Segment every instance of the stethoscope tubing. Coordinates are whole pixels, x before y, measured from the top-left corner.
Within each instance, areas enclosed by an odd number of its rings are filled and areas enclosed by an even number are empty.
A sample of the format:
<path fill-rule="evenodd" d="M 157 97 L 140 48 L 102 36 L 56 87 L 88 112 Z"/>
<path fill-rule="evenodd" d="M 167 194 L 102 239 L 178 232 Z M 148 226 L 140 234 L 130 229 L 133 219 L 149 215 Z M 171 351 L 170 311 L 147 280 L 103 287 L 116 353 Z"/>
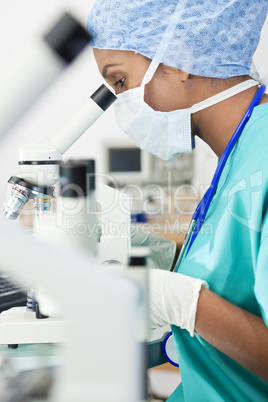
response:
<path fill-rule="evenodd" d="M 258 105 L 266 89 L 265 85 L 261 85 L 253 99 L 247 110 L 236 129 L 227 145 L 220 159 L 214 174 L 211 184 L 209 188 L 200 202 L 197 207 L 193 215 L 191 223 L 189 227 L 189 231 L 186 236 L 187 236 L 187 244 L 189 240 L 188 248 L 185 256 L 187 256 L 191 248 L 193 243 L 197 236 L 203 224 L 208 210 L 211 202 L 215 193 L 217 187 L 224 167 L 228 158 L 241 134 L 253 111 L 254 107 Z M 184 246 L 188 245 L 184 243 Z M 192 231 L 192 236 L 190 236 Z"/>

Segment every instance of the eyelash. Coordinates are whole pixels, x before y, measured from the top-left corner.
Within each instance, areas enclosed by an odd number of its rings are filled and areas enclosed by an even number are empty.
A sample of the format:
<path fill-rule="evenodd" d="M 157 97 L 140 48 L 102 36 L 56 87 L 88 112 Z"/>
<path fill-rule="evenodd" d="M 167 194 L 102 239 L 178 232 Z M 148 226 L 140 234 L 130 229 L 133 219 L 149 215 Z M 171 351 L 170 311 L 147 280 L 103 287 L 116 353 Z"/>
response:
<path fill-rule="evenodd" d="M 120 85 L 121 89 L 123 86 L 125 81 L 125 77 L 122 78 L 114 83 L 114 86 Z"/>

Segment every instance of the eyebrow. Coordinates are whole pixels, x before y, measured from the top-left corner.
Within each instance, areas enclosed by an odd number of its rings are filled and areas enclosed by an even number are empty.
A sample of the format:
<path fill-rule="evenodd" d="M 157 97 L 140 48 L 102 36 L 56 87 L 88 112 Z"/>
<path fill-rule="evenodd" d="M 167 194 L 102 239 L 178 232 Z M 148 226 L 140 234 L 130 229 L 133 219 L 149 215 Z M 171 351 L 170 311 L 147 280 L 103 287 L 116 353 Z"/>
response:
<path fill-rule="evenodd" d="M 119 66 L 121 64 L 108 64 L 104 66 L 102 71 L 102 75 L 105 79 L 108 75 L 108 69 L 111 67 Z"/>

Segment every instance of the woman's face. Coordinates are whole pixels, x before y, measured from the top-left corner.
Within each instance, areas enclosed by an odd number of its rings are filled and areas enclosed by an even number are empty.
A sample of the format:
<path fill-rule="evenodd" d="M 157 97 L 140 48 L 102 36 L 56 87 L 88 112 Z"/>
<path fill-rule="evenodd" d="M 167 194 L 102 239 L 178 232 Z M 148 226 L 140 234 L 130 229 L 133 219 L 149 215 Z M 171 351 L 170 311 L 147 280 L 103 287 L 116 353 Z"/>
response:
<path fill-rule="evenodd" d="M 151 60 L 139 54 L 132 51 L 99 49 L 94 49 L 95 58 L 100 72 L 109 85 L 114 88 L 116 95 L 130 89 L 140 86 L 143 78 L 150 64 Z M 185 74 L 180 70 L 170 67 L 165 66 L 161 64 L 158 68 L 151 81 L 146 85 L 144 98 L 145 102 L 155 110 L 162 111 L 171 111 L 191 106 L 183 95 L 184 89 L 181 84 L 181 73 Z"/>

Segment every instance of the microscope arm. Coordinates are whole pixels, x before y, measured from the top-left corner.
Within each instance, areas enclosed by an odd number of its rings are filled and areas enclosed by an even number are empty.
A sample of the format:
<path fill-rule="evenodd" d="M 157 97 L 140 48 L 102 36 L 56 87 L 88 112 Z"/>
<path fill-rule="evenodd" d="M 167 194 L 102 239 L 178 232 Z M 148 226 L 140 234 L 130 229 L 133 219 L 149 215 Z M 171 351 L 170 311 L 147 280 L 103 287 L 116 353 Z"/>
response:
<path fill-rule="evenodd" d="M 34 141 L 19 149 L 19 162 L 21 177 L 13 176 L 8 181 L 12 186 L 11 192 L 5 203 L 3 214 L 9 219 L 16 219 L 24 205 L 29 200 L 42 198 L 42 205 L 50 206 L 50 201 L 54 191 L 52 186 L 59 180 L 59 164 L 62 159 L 63 154 L 103 113 L 117 98 L 105 85 L 101 85 L 93 94 L 90 98 L 58 132 L 50 139 L 42 138 Z"/>
<path fill-rule="evenodd" d="M 93 94 L 89 99 L 72 117 L 69 121 L 68 121 L 49 139 L 44 138 L 36 140 L 19 149 L 19 162 L 22 178 L 32 184 L 39 186 L 53 186 L 58 180 L 58 165 L 62 158 L 62 156 L 80 137 L 104 112 L 117 98 L 105 85 L 101 85 Z"/>

